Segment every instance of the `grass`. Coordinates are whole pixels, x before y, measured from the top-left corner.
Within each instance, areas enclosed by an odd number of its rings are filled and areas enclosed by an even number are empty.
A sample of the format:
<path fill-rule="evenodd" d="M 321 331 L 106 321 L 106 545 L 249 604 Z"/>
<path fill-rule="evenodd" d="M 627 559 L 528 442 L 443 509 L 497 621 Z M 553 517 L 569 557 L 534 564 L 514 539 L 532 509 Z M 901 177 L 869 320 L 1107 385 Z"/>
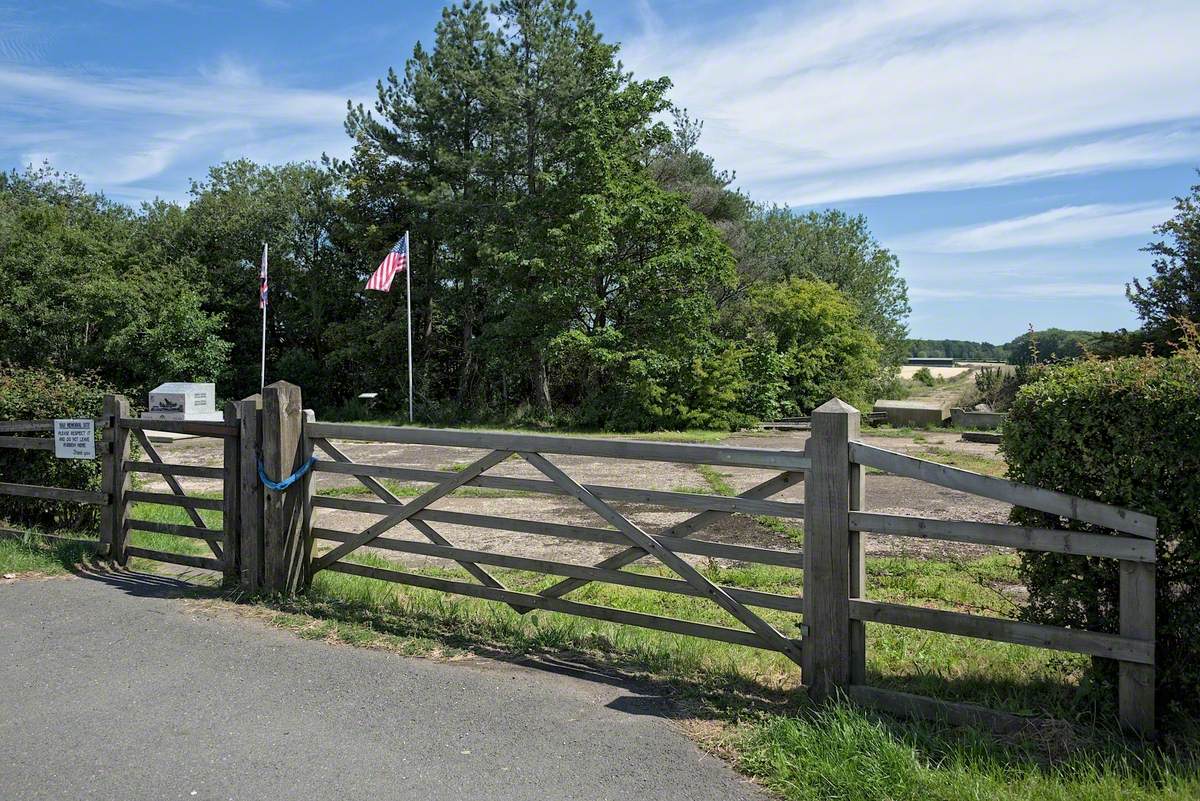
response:
<path fill-rule="evenodd" d="M 996 477 L 1004 477 L 1008 466 L 1003 460 L 990 458 L 970 453 L 955 451 L 935 446 L 923 448 L 916 456 L 942 464 Z"/>
<path fill-rule="evenodd" d="M 34 533 L 20 539 L 12 538 L 0 538 L 0 574 L 27 575 L 61 575 L 69 572 L 73 566 L 84 562 L 92 553 L 91 543 L 86 540 L 43 540 Z"/>

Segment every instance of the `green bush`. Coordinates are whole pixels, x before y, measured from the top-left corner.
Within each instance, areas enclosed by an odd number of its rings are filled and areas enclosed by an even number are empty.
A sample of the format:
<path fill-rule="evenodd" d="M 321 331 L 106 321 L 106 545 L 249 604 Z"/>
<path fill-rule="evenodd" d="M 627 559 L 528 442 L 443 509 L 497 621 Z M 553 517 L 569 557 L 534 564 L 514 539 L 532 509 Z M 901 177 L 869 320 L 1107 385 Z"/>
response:
<path fill-rule="evenodd" d="M 935 378 L 928 367 L 922 367 L 914 373 L 912 377 L 914 381 L 922 384 L 928 387 L 933 387 L 936 383 Z"/>
<path fill-rule="evenodd" d="M 1158 518 L 1157 579 L 1157 684 L 1163 703 L 1197 710 L 1200 697 L 1200 353 L 1185 351 L 1170 357 L 1132 357 L 1104 362 L 1089 360 L 1040 368 L 1033 381 L 1019 390 L 1003 430 L 1003 450 L 1011 479 L 1152 514 Z M 1020 574 L 1031 595 L 1024 616 L 1036 622 L 1114 632 L 1119 630 L 1119 563 L 1115 560 L 1052 554 L 1022 554 Z M 1013 520 L 1024 524 L 1103 533 L 1107 530 L 1017 508 Z M 1116 674 L 1113 663 L 1097 660 L 1098 675 L 1110 679 Z"/>
<path fill-rule="evenodd" d="M 93 379 L 70 377 L 56 371 L 0 367 L 0 420 L 25 420 L 97 417 L 102 411 L 103 397 L 109 390 Z M 0 481 L 87 490 L 100 490 L 100 460 L 56 459 L 52 451 L 8 449 L 0 449 Z M 61 528 L 83 529 L 97 526 L 99 507 L 56 501 L 44 501 L 0 495 L 0 518 L 15 523 L 52 529 Z"/>

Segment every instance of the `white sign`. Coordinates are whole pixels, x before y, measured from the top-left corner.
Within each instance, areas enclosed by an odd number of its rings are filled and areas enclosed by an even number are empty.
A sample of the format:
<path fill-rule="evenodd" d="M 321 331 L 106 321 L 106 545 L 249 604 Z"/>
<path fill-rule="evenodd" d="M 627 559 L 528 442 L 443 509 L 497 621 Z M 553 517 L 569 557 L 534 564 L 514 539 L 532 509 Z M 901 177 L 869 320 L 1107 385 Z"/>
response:
<path fill-rule="evenodd" d="M 54 419 L 55 447 L 55 457 L 62 459 L 95 459 L 95 432 L 94 419 Z"/>

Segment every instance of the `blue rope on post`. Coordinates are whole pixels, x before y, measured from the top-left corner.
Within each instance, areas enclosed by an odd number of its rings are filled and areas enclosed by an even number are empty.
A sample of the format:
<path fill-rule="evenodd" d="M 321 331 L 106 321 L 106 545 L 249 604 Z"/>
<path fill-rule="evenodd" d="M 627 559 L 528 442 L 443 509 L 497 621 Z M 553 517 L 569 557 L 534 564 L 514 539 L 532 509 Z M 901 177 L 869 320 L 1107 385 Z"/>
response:
<path fill-rule="evenodd" d="M 257 469 L 259 478 L 263 485 L 272 490 L 278 492 L 285 490 L 306 474 L 317 460 L 315 455 L 309 458 L 304 464 L 291 475 L 279 482 L 273 482 L 267 476 L 261 458 L 257 458 Z"/>

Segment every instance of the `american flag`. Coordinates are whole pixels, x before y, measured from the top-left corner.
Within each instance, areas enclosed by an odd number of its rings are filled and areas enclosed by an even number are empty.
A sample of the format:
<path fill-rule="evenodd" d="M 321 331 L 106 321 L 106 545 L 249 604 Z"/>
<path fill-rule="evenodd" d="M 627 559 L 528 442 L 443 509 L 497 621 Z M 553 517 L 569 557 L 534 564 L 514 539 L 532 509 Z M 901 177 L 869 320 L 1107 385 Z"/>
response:
<path fill-rule="evenodd" d="M 260 309 L 266 309 L 268 302 L 268 246 L 264 241 L 260 272 Z"/>
<path fill-rule="evenodd" d="M 366 284 L 366 289 L 388 292 L 396 274 L 408 268 L 409 252 L 408 231 L 388 253 Z"/>

